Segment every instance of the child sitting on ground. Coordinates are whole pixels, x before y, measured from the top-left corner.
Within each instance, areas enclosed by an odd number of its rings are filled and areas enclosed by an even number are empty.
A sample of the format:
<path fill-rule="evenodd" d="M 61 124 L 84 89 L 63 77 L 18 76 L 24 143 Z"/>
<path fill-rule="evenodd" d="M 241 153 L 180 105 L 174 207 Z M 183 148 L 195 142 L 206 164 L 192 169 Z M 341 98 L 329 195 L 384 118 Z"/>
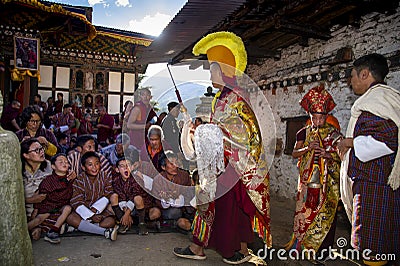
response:
<path fill-rule="evenodd" d="M 46 194 L 46 198 L 42 202 L 35 204 L 35 208 L 38 214 L 34 219 L 30 221 L 28 227 L 40 225 L 45 231 L 48 230 L 44 238 L 47 241 L 54 244 L 60 243 L 60 238 L 59 236 L 61 228 L 72 209 L 69 203 L 72 196 L 72 192 L 73 180 L 77 177 L 74 172 L 69 173 L 69 164 L 66 155 L 62 153 L 59 153 L 52 157 L 50 161 L 53 172 L 51 175 L 46 176 L 40 184 L 38 188 L 40 194 Z"/>
<path fill-rule="evenodd" d="M 113 187 L 115 192 L 110 199 L 112 208 L 116 216 L 117 220 L 122 226 L 119 231 L 120 233 L 124 233 L 133 225 L 133 220 L 131 214 L 135 207 L 134 200 L 135 197 L 134 192 L 135 181 L 131 175 L 131 171 L 133 170 L 133 166 L 131 160 L 127 158 L 123 157 L 117 160 L 115 170 L 117 174 L 113 182 Z M 145 211 L 143 209 L 139 211 Z"/>
<path fill-rule="evenodd" d="M 71 201 L 71 205 L 74 210 L 67 218 L 67 223 L 78 229 L 80 231 L 94 234 L 103 235 L 108 239 L 113 241 L 117 239 L 117 234 L 118 226 L 115 226 L 115 221 L 113 212 L 109 203 L 109 199 L 113 192 L 111 178 L 101 169 L 99 156 L 96 152 L 89 151 L 82 155 L 81 160 L 81 165 L 84 172 L 79 175 L 76 179 L 73 186 L 73 195 Z"/>
<path fill-rule="evenodd" d="M 160 215 L 159 211 L 155 208 L 153 208 L 153 199 L 141 186 L 138 181 L 142 183 L 144 176 L 138 169 L 140 165 L 139 156 L 138 152 L 135 150 L 130 152 L 127 156 L 122 158 L 117 161 L 116 166 L 117 177 L 113 180 L 113 186 L 115 193 L 111 198 L 111 204 L 118 221 L 121 223 L 122 227 L 119 233 L 125 233 L 132 226 L 133 220 L 131 214 L 135 206 L 139 221 L 139 235 L 147 235 L 148 233 L 145 222 L 146 211 L 149 211 L 149 217 L 153 220 L 157 219 Z M 130 173 L 134 172 L 133 177 Z M 158 213 L 154 213 L 154 211 L 158 211 Z M 146 178 L 151 179 L 151 178 L 146 176 Z"/>

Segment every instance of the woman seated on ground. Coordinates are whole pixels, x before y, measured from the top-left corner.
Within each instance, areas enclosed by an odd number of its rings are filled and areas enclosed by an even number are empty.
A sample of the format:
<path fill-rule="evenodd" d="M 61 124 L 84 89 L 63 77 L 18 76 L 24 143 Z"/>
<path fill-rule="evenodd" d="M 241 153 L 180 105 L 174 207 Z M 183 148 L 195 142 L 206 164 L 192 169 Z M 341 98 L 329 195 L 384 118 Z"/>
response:
<path fill-rule="evenodd" d="M 33 204 L 40 203 L 46 198 L 46 194 L 38 194 L 38 188 L 44 177 L 52 173 L 52 169 L 50 163 L 45 158 L 44 149 L 38 139 L 34 138 L 25 139 L 21 144 L 21 155 L 23 179 L 25 193 L 26 213 L 28 222 L 34 219 L 37 215 L 37 211 L 34 211 Z M 43 220 L 38 220 L 37 223 L 28 223 L 28 230 L 34 240 L 39 240 L 41 233 L 41 229 L 37 226 L 48 217 L 43 217 Z"/>
<path fill-rule="evenodd" d="M 57 151 L 60 151 L 57 140 L 53 132 L 43 127 L 43 115 L 37 106 L 27 106 L 23 111 L 21 115 L 21 130 L 17 131 L 16 134 L 20 142 L 27 139 L 31 138 L 35 138 L 38 140 L 45 150 L 45 153 L 49 158 L 57 153 Z"/>

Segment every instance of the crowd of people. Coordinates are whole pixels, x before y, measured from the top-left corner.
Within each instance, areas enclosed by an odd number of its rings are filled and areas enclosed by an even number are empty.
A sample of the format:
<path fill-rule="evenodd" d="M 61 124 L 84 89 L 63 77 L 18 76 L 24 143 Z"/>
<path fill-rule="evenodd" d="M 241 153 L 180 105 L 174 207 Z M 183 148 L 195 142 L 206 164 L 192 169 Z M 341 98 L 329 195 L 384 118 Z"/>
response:
<path fill-rule="evenodd" d="M 226 53 L 229 47 L 213 46 L 220 38 L 230 38 L 239 44 L 234 49 L 245 49 L 241 40 L 224 32 L 202 39 L 193 50 L 208 56 L 213 87 L 219 90 L 214 96 L 210 123 L 206 124 L 199 118 L 189 122 L 188 139 L 197 160 L 198 171 L 188 171 L 187 149 L 182 148 L 182 128 L 177 120 L 180 111 L 185 111 L 183 104 L 175 102 L 168 103 L 168 112 L 160 122 L 150 104 L 151 92 L 148 88 L 139 90 L 139 102 L 126 102 L 120 125 L 121 131 L 115 134 L 114 118 L 101 106 L 97 121 L 92 123 L 90 114 L 79 115 L 79 124 L 73 104 L 63 104 L 62 94 L 54 104 L 51 98 L 47 104 L 41 101 L 40 95 L 35 96 L 35 104 L 26 107 L 19 116 L 20 102 L 12 101 L 1 118 L 2 127 L 15 132 L 21 143 L 21 157 L 28 229 L 33 239 L 39 239 L 43 234 L 46 241 L 60 244 L 60 234 L 75 230 L 103 236 L 114 241 L 119 233 L 125 233 L 136 224 L 140 235 L 147 235 L 149 227 L 158 230 L 164 225 L 176 227 L 183 233 L 193 232 L 193 242 L 185 248 L 174 248 L 173 252 L 176 256 L 188 259 L 205 260 L 205 248 L 215 248 L 229 265 L 247 262 L 251 258 L 247 245 L 253 241 L 255 231 L 268 248 L 272 243 L 269 222 L 269 170 L 262 167 L 265 159 L 262 149 L 260 130 L 254 114 L 242 95 L 237 94 L 236 69 L 244 71 L 245 65 L 240 57 L 213 58 L 217 53 Z M 297 133 L 292 156 L 298 159 L 299 174 L 292 237 L 286 246 L 287 250 L 313 250 L 318 255 L 308 260 L 327 259 L 322 252 L 334 244 L 338 205 L 342 200 L 352 226 L 352 246 L 358 250 L 371 250 L 370 258 L 363 258 L 366 265 L 383 265 L 388 262 L 379 258 L 379 254 L 395 254 L 400 258 L 400 199 L 399 128 L 400 93 L 383 82 L 389 70 L 385 56 L 370 53 L 354 61 L 350 85 L 355 93 L 360 96 L 351 109 L 351 118 L 345 135 L 341 134 L 338 120 L 330 114 L 336 105 L 331 95 L 322 85 L 310 89 L 299 103 L 309 115 L 308 124 Z M 248 142 L 243 145 L 231 141 L 220 145 L 222 151 L 218 151 L 218 141 L 211 138 L 221 133 L 215 123 L 221 126 L 233 113 L 241 118 L 247 127 Z M 210 179 L 218 180 L 208 201 L 199 201 L 210 190 L 203 184 Z M 237 133 L 226 127 L 221 132 L 234 138 Z M 240 165 L 244 146 L 247 165 Z M 209 173 L 199 166 L 208 162 Z M 220 155 L 219 162 L 209 163 Z M 234 66 L 233 73 L 226 65 Z M 213 157 L 202 158 L 203 153 Z M 225 51 L 212 50 L 216 47 Z M 202 143 L 201 136 L 208 142 Z"/>
<path fill-rule="evenodd" d="M 149 227 L 159 231 L 163 225 L 187 234 L 194 215 L 194 208 L 186 205 L 184 201 L 179 201 L 185 193 L 172 195 L 164 188 L 165 180 L 170 183 L 169 188 L 173 189 L 174 185 L 192 187 L 189 191 L 194 191 L 193 182 L 189 171 L 178 168 L 177 154 L 163 147 L 170 147 L 164 140 L 164 131 L 162 127 L 152 123 L 142 122 L 143 133 L 138 127 L 133 135 L 127 124 L 135 122 L 134 116 L 141 116 L 146 121 L 150 107 L 141 113 L 135 109 L 141 102 L 134 104 L 127 100 L 121 121 L 122 130 L 115 134 L 114 118 L 106 112 L 104 107 L 99 108 L 97 121 L 91 122 L 91 113 L 79 114 L 72 104 L 62 104 L 63 98 L 61 93 L 54 105 L 51 99 L 46 103 L 41 101 L 40 95 L 35 95 L 33 104 L 26 107 L 19 113 L 20 105 L 19 101 L 14 101 L 6 108 L 7 112 L 2 116 L 1 123 L 7 129 L 15 132 L 21 144 L 21 157 L 28 229 L 32 238 L 36 240 L 43 236 L 45 240 L 54 243 L 60 243 L 60 234 L 75 230 L 104 236 L 115 241 L 118 233 L 125 233 L 137 224 L 139 235 L 147 235 Z M 139 94 L 146 104 L 151 97 L 149 89 L 145 89 Z M 144 140 L 138 144 L 136 134 L 145 133 Z M 81 117 L 78 128 L 74 130 L 76 126 L 76 117 Z"/>

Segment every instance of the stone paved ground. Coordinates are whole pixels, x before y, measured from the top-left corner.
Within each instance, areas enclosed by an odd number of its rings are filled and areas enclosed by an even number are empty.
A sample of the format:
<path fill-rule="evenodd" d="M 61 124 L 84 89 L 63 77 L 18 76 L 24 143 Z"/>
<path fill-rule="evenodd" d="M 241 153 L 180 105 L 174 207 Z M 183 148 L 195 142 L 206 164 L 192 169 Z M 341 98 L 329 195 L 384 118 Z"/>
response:
<path fill-rule="evenodd" d="M 35 265 L 114 265 L 207 265 L 226 265 L 218 254 L 212 250 L 206 250 L 207 259 L 203 261 L 194 261 L 175 257 L 172 253 L 172 248 L 178 246 L 183 247 L 189 243 L 188 236 L 176 232 L 166 233 L 151 233 L 147 236 L 140 236 L 132 231 L 125 235 L 118 235 L 117 241 L 113 242 L 107 240 L 100 236 L 94 236 L 74 233 L 73 236 L 66 236 L 62 237 L 62 243 L 58 245 L 53 245 L 41 239 L 33 243 L 34 257 Z M 277 250 L 287 242 L 291 235 L 294 206 L 294 201 L 286 200 L 282 200 L 274 198 L 271 202 L 271 210 L 273 241 L 273 247 Z M 312 266 L 310 262 L 306 261 L 280 260 L 274 255 L 272 261 L 267 259 L 268 265 L 293 265 Z M 349 241 L 349 231 L 339 219 L 336 235 L 336 239 L 341 237 Z M 334 261 L 327 261 L 324 265 L 358 265 L 345 260 L 336 260 Z M 60 262 L 63 257 L 66 261 Z"/>

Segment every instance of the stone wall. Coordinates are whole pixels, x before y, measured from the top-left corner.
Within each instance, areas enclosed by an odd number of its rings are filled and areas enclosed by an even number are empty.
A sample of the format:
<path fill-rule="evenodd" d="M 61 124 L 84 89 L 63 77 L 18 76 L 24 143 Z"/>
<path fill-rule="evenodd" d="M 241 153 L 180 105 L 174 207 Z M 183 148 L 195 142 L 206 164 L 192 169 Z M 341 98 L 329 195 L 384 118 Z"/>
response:
<path fill-rule="evenodd" d="M 263 95 L 268 101 L 275 119 L 276 131 L 276 142 L 278 151 L 274 158 L 270 170 L 271 196 L 282 196 L 288 198 L 293 198 L 296 192 L 298 171 L 296 166 L 297 160 L 279 151 L 284 149 L 286 134 L 286 121 L 281 119 L 307 115 L 299 106 L 299 101 L 309 89 L 323 82 L 326 88 L 332 95 L 337 105 L 333 113 L 339 120 L 343 134 L 346 129 L 350 114 L 350 109 L 356 98 L 347 84 L 347 77 L 331 81 L 304 82 L 301 84 L 282 86 L 282 81 L 296 79 L 302 76 L 313 75 L 328 71 L 337 72 L 351 68 L 352 60 L 345 63 L 329 64 L 325 63 L 329 58 L 334 59 L 339 49 L 350 46 L 355 58 L 374 52 L 380 53 L 388 57 L 400 54 L 400 7 L 395 14 L 387 15 L 372 13 L 363 17 L 359 28 L 348 25 L 343 27 L 335 26 L 331 29 L 332 38 L 327 41 L 316 40 L 310 39 L 308 48 L 297 45 L 282 50 L 281 60 L 267 59 L 261 65 L 248 65 L 247 74 L 260 86 L 273 83 L 275 89 L 259 90 L 251 94 L 253 105 L 257 108 L 256 112 L 260 120 L 266 120 L 270 115 L 269 107 L 256 104 Z M 392 67 L 387 79 L 387 83 L 395 88 L 400 89 L 400 67 Z M 266 143 L 267 149 L 273 149 Z M 320 65 L 314 63 L 322 62 Z"/>

